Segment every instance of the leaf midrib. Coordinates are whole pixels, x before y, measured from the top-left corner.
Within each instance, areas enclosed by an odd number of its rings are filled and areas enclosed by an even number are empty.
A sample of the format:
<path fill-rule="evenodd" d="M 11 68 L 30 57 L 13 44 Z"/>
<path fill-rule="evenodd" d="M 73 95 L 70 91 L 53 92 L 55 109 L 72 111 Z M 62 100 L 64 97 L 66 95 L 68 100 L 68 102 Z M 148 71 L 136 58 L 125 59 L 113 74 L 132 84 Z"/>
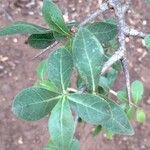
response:
<path fill-rule="evenodd" d="M 90 59 L 86 50 L 86 44 L 83 36 L 83 32 L 80 33 L 82 33 L 83 45 L 84 48 L 82 49 L 84 50 L 87 57 L 88 62 L 90 69 L 91 76 L 92 84 L 92 88 L 93 94 L 95 91 L 95 87 L 96 89 L 95 82 L 93 74 L 93 70 L 90 62 Z"/>

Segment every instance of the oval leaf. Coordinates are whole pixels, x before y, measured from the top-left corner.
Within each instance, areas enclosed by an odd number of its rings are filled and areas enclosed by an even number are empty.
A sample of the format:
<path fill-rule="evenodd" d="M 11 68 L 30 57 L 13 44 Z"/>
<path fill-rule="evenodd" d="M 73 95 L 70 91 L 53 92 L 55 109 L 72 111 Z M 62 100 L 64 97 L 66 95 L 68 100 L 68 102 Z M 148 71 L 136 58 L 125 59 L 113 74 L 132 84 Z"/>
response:
<path fill-rule="evenodd" d="M 68 96 L 68 99 L 72 102 L 76 109 L 78 113 L 79 117 L 80 117 L 85 121 L 89 123 L 95 124 L 98 125 L 102 123 L 103 121 L 108 120 L 111 116 L 110 108 L 107 102 L 107 101 L 100 97 L 90 94 L 72 94 Z"/>
<path fill-rule="evenodd" d="M 47 90 L 40 88 L 33 87 L 25 89 L 18 94 L 15 98 L 13 103 L 12 110 L 16 116 L 22 119 L 29 121 L 39 120 L 40 119 L 47 115 L 53 108 L 58 101 L 58 100 L 60 97 L 59 95 L 53 92 L 51 92 Z"/>
<path fill-rule="evenodd" d="M 142 98 L 144 91 L 143 83 L 140 81 L 137 80 L 135 81 L 131 84 L 131 90 L 132 98 L 135 104 L 138 104 L 142 99 Z"/>
<path fill-rule="evenodd" d="M 84 79 L 89 88 L 90 88 L 94 93 L 98 85 L 99 75 L 100 72 L 103 64 L 103 60 L 104 54 L 103 49 L 101 45 L 94 35 L 84 28 L 81 28 L 77 33 L 74 39 L 73 46 L 73 55 L 74 63 L 79 72 L 80 76 Z"/>
<path fill-rule="evenodd" d="M 17 34 L 27 33 L 30 34 L 41 34 L 49 32 L 49 30 L 45 28 L 29 23 L 23 22 L 16 22 L 6 27 L 2 28 L 0 28 L 0 36 L 10 35 Z"/>
<path fill-rule="evenodd" d="M 146 117 L 145 112 L 142 110 L 137 110 L 136 113 L 136 119 L 139 123 L 143 123 L 145 121 Z"/>
<path fill-rule="evenodd" d="M 48 125 L 49 129 L 49 134 L 50 132 L 51 139 L 55 145 L 56 145 L 60 148 L 58 149 L 64 150 L 68 149 L 69 150 L 69 148 L 72 142 L 74 133 L 74 122 L 71 110 L 69 104 L 68 100 L 64 97 L 57 103 L 57 104 L 52 111 L 49 121 Z"/>
<path fill-rule="evenodd" d="M 63 48 L 56 50 L 54 53 L 49 56 L 48 61 L 48 76 L 49 80 L 50 80 L 55 84 L 59 91 L 65 92 L 65 91 L 69 85 L 70 81 L 70 77 L 72 72 L 73 66 L 72 57 L 68 51 L 64 48 Z"/>
<path fill-rule="evenodd" d="M 48 47 L 55 42 L 55 37 L 54 39 L 53 33 L 49 32 L 51 33 L 41 34 L 32 34 L 28 39 L 27 43 L 32 47 L 36 49 L 44 49 Z"/>
<path fill-rule="evenodd" d="M 131 125 L 130 124 L 128 119 L 124 111 L 119 105 L 114 102 L 110 100 L 108 101 L 106 102 L 108 102 L 111 109 L 111 115 L 110 119 L 104 121 L 104 123 L 103 121 L 101 125 L 110 132 L 112 132 L 114 134 L 132 135 L 134 134 L 134 131 Z"/>
<path fill-rule="evenodd" d="M 96 37 L 100 42 L 101 43 L 107 43 L 108 41 L 113 39 L 117 34 L 117 26 L 114 24 L 106 22 L 95 22 L 93 23 L 92 23 L 86 26 L 87 29 L 96 36 Z"/>
<path fill-rule="evenodd" d="M 44 0 L 43 3 L 43 8 L 42 10 L 43 16 L 45 20 L 48 24 L 52 30 L 57 32 L 60 33 L 67 35 L 68 35 L 69 30 L 67 26 L 64 21 L 63 16 L 60 10 L 55 3 L 52 2 L 52 0 Z"/>

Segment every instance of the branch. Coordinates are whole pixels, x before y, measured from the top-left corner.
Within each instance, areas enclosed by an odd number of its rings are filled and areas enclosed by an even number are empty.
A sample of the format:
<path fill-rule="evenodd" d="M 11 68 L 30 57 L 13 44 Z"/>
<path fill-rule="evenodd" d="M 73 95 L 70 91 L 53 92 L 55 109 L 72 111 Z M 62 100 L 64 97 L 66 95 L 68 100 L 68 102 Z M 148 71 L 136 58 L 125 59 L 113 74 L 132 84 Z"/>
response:
<path fill-rule="evenodd" d="M 83 26 L 89 22 L 93 21 L 94 19 L 100 15 L 105 11 L 109 9 L 109 6 L 107 2 L 102 4 L 101 3 L 100 9 L 96 11 L 96 12 L 92 14 L 88 17 L 82 22 L 80 23 L 79 27 Z"/>
<path fill-rule="evenodd" d="M 59 42 L 55 41 L 57 42 L 55 42 L 51 45 L 43 50 L 42 51 L 32 58 L 32 60 L 36 59 L 37 58 L 49 50 L 53 48 L 59 44 Z"/>
<path fill-rule="evenodd" d="M 126 29 L 125 15 L 130 5 L 131 0 L 126 1 L 126 3 L 122 0 L 108 0 L 109 4 L 114 8 L 116 17 L 117 19 L 118 38 L 119 44 L 119 48 L 117 52 L 105 63 L 103 69 L 102 68 L 102 73 L 109 69 L 110 66 L 114 64 L 117 60 L 121 60 L 121 61 L 125 75 L 126 81 L 126 83 L 128 95 L 129 106 L 132 102 L 131 101 L 130 84 L 130 77 L 129 73 L 128 64 L 126 56 L 126 45 L 125 40 L 126 36 L 124 30 L 125 29 Z"/>
<path fill-rule="evenodd" d="M 124 34 L 127 36 L 132 36 L 141 38 L 145 38 L 146 34 L 142 32 L 138 31 L 135 29 L 129 27 L 125 27 L 127 28 L 124 28 Z"/>

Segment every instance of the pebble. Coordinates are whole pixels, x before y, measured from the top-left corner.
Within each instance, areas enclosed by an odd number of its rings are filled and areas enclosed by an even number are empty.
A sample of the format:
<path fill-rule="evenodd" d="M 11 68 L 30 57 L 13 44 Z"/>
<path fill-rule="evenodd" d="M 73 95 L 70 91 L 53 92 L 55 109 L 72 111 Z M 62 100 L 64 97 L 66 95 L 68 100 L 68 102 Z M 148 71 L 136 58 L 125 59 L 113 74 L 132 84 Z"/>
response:
<path fill-rule="evenodd" d="M 19 137 L 18 142 L 18 144 L 21 144 L 19 145 L 23 144 L 23 138 L 21 137 Z"/>
<path fill-rule="evenodd" d="M 13 42 L 16 43 L 18 42 L 18 39 L 17 38 L 13 38 Z"/>

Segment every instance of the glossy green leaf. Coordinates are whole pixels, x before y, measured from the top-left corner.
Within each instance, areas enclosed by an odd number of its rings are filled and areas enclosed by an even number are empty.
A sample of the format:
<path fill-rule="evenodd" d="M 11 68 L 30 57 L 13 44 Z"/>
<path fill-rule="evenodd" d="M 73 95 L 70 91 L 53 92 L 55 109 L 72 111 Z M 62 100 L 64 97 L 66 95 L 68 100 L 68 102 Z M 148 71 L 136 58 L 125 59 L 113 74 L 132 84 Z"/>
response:
<path fill-rule="evenodd" d="M 59 93 L 58 89 L 57 88 L 53 82 L 49 80 L 42 80 L 38 81 L 35 85 L 37 87 L 39 87 L 53 92 L 58 93 Z"/>
<path fill-rule="evenodd" d="M 64 97 L 57 103 L 57 104 L 52 111 L 51 114 L 48 125 L 49 131 L 51 138 L 51 139 L 55 145 L 58 145 L 59 149 L 64 150 L 68 149 L 69 150 L 69 148 L 72 143 L 74 132 L 74 122 L 72 114 L 68 100 Z"/>
<path fill-rule="evenodd" d="M 44 0 L 43 3 L 43 8 L 42 10 L 43 16 L 46 22 L 47 22 L 51 29 L 52 30 L 65 35 L 68 35 L 69 30 L 67 26 L 64 21 L 63 16 L 60 10 L 56 4 L 51 1 L 53 0 Z"/>
<path fill-rule="evenodd" d="M 58 89 L 59 90 L 64 92 L 67 88 L 69 86 L 71 74 L 72 73 L 73 65 L 72 57 L 68 51 L 64 48 L 59 48 L 61 49 L 58 49 L 53 53 L 49 56 L 48 61 L 48 76 L 49 80 L 50 80 L 55 84 Z"/>
<path fill-rule="evenodd" d="M 110 100 L 108 102 L 111 109 L 111 115 L 110 119 L 106 120 L 101 124 L 103 127 L 104 128 L 110 132 L 112 132 L 114 134 L 132 135 L 134 134 L 134 131 L 124 111 L 119 105 L 114 102 Z"/>
<path fill-rule="evenodd" d="M 144 95 L 144 90 L 143 83 L 140 81 L 137 80 L 135 81 L 131 84 L 131 90 L 132 98 L 135 104 L 138 104 L 142 99 L 143 93 Z"/>
<path fill-rule="evenodd" d="M 49 30 L 45 28 L 29 23 L 23 22 L 16 22 L 6 27 L 0 28 L 0 36 L 10 35 L 17 34 L 27 33 L 30 34 L 41 34 L 49 32 Z"/>
<path fill-rule="evenodd" d="M 103 49 L 101 45 L 94 35 L 86 29 L 81 27 L 75 36 L 73 44 L 73 49 L 72 53 L 73 55 L 74 63 L 82 79 L 84 79 L 85 82 L 90 89 L 91 89 L 94 93 L 98 85 L 99 75 L 104 62 L 103 60 L 104 54 Z"/>
<path fill-rule="evenodd" d="M 55 39 L 52 32 L 48 33 L 42 34 L 32 34 L 28 39 L 27 43 L 32 47 L 36 49 L 44 49 L 48 47 L 55 42 Z"/>
<path fill-rule="evenodd" d="M 145 45 L 148 51 L 150 51 L 150 35 L 146 35 L 148 36 L 145 36 L 144 41 L 145 41 Z"/>
<path fill-rule="evenodd" d="M 108 41 L 113 39 L 117 34 L 117 26 L 114 24 L 106 22 L 95 22 L 93 23 L 92 23 L 86 26 L 87 29 L 95 35 L 100 42 L 100 43 L 104 43 L 108 42 Z"/>
<path fill-rule="evenodd" d="M 136 113 L 136 120 L 140 123 L 141 123 L 145 122 L 146 118 L 146 115 L 144 111 L 142 110 L 137 110 Z"/>
<path fill-rule="evenodd" d="M 30 121 L 38 120 L 42 118 L 48 114 L 49 113 L 50 113 L 53 108 L 58 101 L 58 99 L 62 96 L 60 96 L 57 94 L 41 88 L 34 87 L 30 87 L 30 88 L 25 89 L 20 92 L 19 93 L 15 98 L 13 103 L 12 110 L 16 116 L 22 119 Z"/>
<path fill-rule="evenodd" d="M 89 123 L 91 123 L 97 125 L 101 124 L 103 121 L 108 120 L 111 116 L 110 108 L 106 100 L 105 100 L 101 97 L 99 97 L 95 95 L 89 94 L 72 94 L 68 96 L 68 98 L 72 103 L 74 105 L 79 116 L 80 117 L 85 121 Z"/>
<path fill-rule="evenodd" d="M 41 61 L 38 66 L 37 70 L 37 74 L 39 79 L 44 80 L 48 71 L 48 60 L 46 59 L 42 61 Z"/>

